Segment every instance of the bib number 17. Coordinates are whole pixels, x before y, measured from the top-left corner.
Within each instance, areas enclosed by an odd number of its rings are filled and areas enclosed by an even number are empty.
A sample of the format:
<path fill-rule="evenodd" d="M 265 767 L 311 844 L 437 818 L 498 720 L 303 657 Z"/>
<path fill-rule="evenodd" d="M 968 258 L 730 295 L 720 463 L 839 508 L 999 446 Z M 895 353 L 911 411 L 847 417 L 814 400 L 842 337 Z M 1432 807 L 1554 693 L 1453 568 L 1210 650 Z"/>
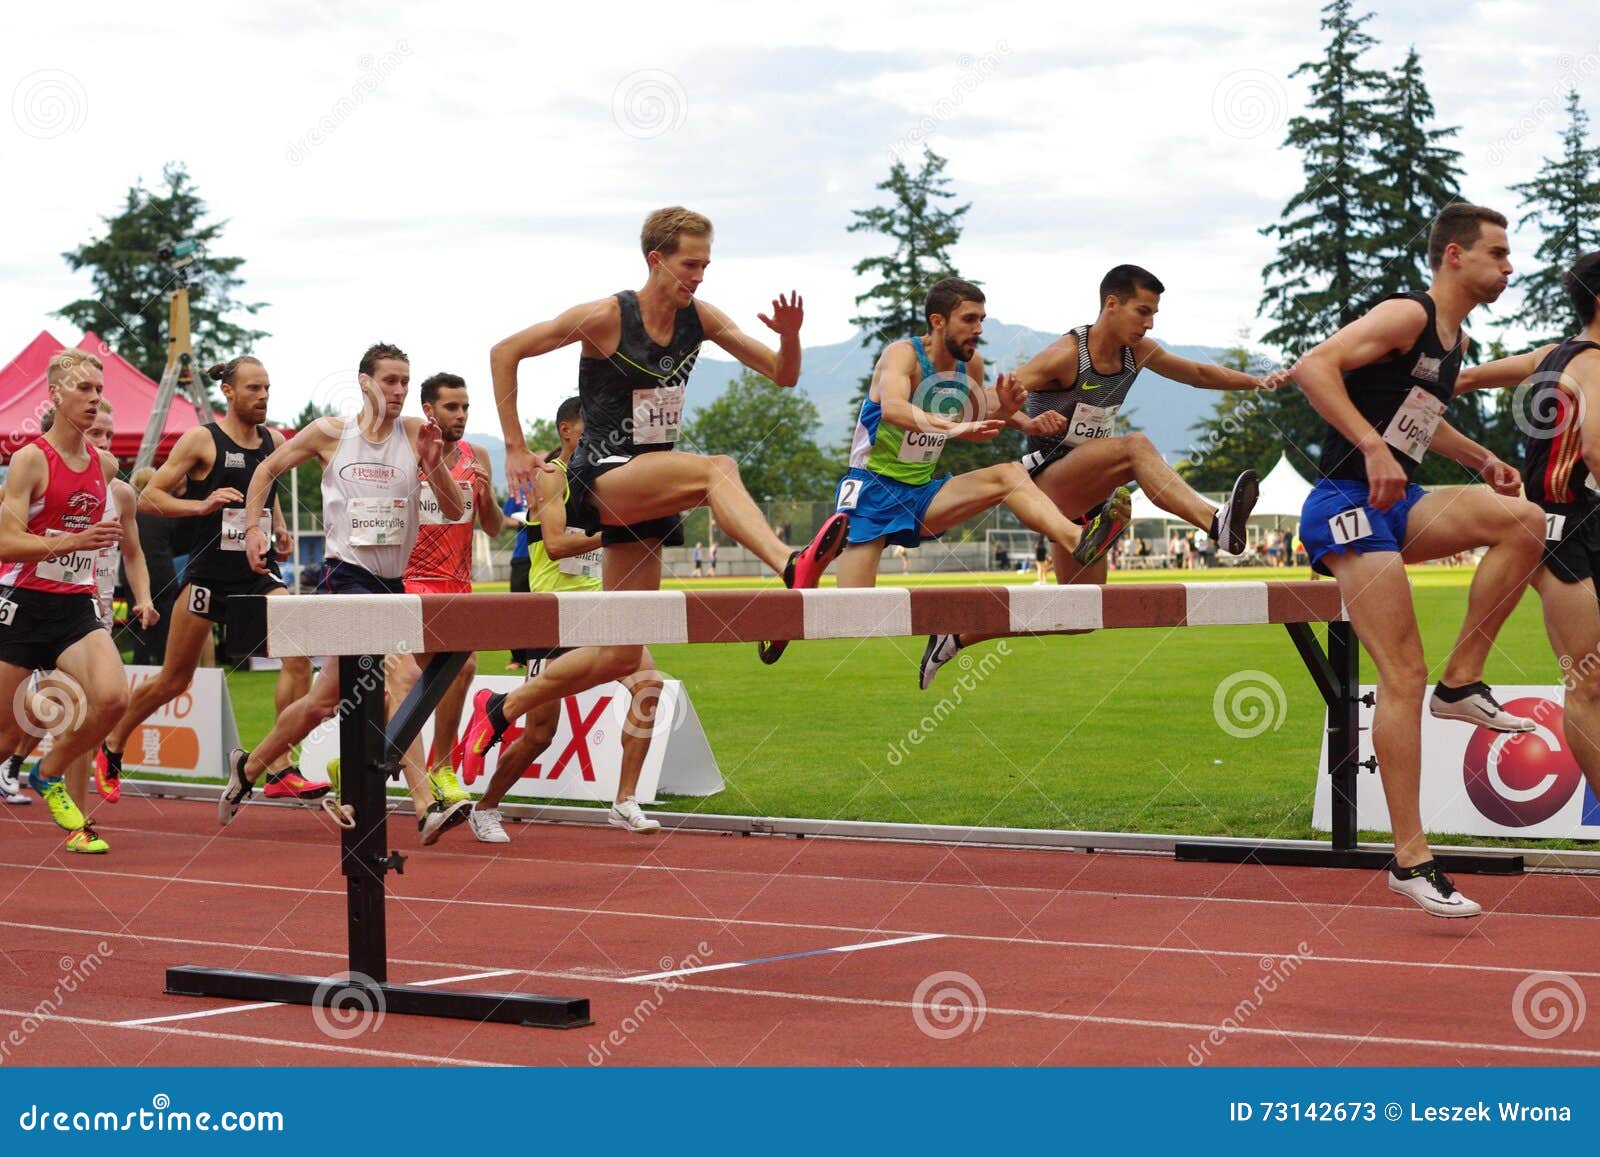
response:
<path fill-rule="evenodd" d="M 1373 532 L 1365 508 L 1357 506 L 1332 516 L 1329 520 L 1330 534 L 1335 544 L 1344 545 L 1369 537 Z"/>

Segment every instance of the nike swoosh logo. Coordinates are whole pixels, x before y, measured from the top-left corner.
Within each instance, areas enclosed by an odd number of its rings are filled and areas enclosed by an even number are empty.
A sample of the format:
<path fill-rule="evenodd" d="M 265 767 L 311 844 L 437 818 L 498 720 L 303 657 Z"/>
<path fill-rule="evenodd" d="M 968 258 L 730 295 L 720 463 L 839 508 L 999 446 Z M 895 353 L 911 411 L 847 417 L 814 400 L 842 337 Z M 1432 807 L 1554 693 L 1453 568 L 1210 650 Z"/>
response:
<path fill-rule="evenodd" d="M 1094 383 L 1092 384 L 1085 382 L 1079 385 L 1080 390 L 1087 392 L 1100 388 L 1101 383 Z"/>

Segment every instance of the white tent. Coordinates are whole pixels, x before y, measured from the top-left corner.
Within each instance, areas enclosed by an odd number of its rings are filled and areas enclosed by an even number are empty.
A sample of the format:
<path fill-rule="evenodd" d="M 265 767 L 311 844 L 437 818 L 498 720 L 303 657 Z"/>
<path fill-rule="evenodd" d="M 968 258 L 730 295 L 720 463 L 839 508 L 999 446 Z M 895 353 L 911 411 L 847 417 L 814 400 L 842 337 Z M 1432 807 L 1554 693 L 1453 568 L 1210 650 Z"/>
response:
<path fill-rule="evenodd" d="M 1284 451 L 1279 461 L 1261 482 L 1258 501 L 1251 517 L 1275 516 L 1299 518 L 1304 504 L 1312 489 L 1311 485 L 1293 468 Z"/>

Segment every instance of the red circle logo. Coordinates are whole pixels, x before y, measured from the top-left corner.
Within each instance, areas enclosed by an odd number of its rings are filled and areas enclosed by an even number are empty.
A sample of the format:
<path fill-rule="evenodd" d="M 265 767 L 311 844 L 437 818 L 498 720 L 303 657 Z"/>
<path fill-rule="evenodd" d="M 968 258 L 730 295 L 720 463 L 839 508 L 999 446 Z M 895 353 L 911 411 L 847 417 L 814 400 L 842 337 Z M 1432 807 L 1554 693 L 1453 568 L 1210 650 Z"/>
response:
<path fill-rule="evenodd" d="M 1478 727 L 1467 746 L 1464 758 L 1465 787 L 1470 800 L 1484 817 L 1504 827 L 1529 827 L 1554 817 L 1567 802 L 1582 782 L 1582 773 L 1564 739 L 1564 708 L 1547 699 L 1527 697 L 1503 704 L 1507 713 L 1533 719 L 1538 726 L 1534 732 L 1501 733 Z"/>

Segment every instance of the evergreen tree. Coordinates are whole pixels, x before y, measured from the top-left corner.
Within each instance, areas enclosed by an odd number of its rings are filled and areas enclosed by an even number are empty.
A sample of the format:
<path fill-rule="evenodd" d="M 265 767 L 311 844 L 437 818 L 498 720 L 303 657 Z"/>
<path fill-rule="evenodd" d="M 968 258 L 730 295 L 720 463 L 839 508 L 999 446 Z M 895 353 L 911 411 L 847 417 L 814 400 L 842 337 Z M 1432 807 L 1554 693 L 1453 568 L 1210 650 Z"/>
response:
<path fill-rule="evenodd" d="M 1600 149 L 1588 142 L 1588 117 L 1574 89 L 1567 96 L 1568 125 L 1562 136 L 1563 149 L 1559 159 L 1547 158 L 1533 180 L 1510 187 L 1522 196 L 1519 208 L 1526 209 L 1518 225 L 1535 224 L 1544 238 L 1533 256 L 1541 265 L 1535 272 L 1517 278 L 1523 291 L 1522 308 L 1510 319 L 1538 336 L 1529 345 L 1557 340 L 1573 331 L 1575 321 L 1562 284 L 1563 274 L 1577 257 L 1600 248 Z"/>
<path fill-rule="evenodd" d="M 160 380 L 168 357 L 168 318 L 165 304 L 176 282 L 173 268 L 156 254 L 161 244 L 191 238 L 200 244 L 200 257 L 188 270 L 192 342 L 199 367 L 245 352 L 268 334 L 227 320 L 234 314 L 256 315 L 265 303 L 239 303 L 232 295 L 245 283 L 238 273 L 245 259 L 214 253 L 227 221 L 206 223 L 207 209 L 182 163 L 173 162 L 163 167 L 163 187 L 152 192 L 141 183 L 129 188 L 121 211 L 103 219 L 105 233 L 62 255 L 73 271 L 90 270 L 93 296 L 69 303 L 55 313 L 81 329 L 97 331 L 115 351 L 153 379 Z"/>
<path fill-rule="evenodd" d="M 1418 52 L 1413 45 L 1399 71 L 1390 78 L 1377 108 L 1377 146 L 1374 151 L 1376 167 L 1369 183 L 1377 197 L 1374 245 L 1378 265 L 1371 298 L 1380 298 L 1396 292 L 1425 289 L 1432 277 L 1425 256 L 1432 223 L 1441 208 L 1460 199 L 1461 153 L 1444 143 L 1459 133 L 1459 127 L 1431 128 L 1436 112 L 1424 80 Z"/>
<path fill-rule="evenodd" d="M 1378 105 L 1386 86 L 1382 73 L 1362 66 L 1362 57 L 1375 42 L 1361 27 L 1372 15 L 1352 16 L 1350 0 L 1334 0 L 1322 9 L 1330 38 L 1323 59 L 1302 63 L 1290 76 L 1308 73 L 1312 76 L 1310 110 L 1290 120 L 1285 145 L 1302 151 L 1306 185 L 1286 203 L 1281 220 L 1261 231 L 1279 239 L 1277 258 L 1262 270 L 1267 283 L 1259 310 L 1278 322 L 1265 339 L 1288 357 L 1299 354 L 1358 316 L 1374 291 L 1376 226 L 1374 206 L 1381 195 L 1373 179 L 1371 141 L 1381 122 Z"/>

